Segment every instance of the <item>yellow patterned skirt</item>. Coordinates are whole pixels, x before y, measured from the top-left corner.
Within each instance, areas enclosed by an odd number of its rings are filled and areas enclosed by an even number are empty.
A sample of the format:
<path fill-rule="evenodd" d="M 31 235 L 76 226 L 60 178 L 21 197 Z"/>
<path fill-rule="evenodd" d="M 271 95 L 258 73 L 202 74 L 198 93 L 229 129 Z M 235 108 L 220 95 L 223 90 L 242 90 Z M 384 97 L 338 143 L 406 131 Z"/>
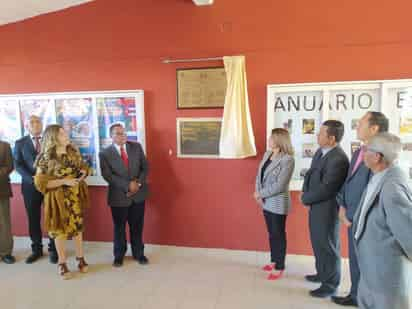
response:
<path fill-rule="evenodd" d="M 49 230 L 49 235 L 51 238 L 70 239 L 77 236 L 79 233 L 83 232 L 83 214 L 81 210 L 79 196 L 79 186 L 72 187 L 68 187 L 64 188 L 64 204 L 69 214 L 67 219 L 64 225 L 63 229 L 55 230 Z"/>

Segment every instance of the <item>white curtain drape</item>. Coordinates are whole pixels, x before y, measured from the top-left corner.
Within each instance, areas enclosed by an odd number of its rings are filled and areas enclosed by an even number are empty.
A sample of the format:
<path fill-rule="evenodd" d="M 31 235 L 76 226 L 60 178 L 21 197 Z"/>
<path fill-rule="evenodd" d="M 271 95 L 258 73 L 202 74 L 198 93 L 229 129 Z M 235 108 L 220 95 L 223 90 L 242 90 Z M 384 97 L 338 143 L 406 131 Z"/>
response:
<path fill-rule="evenodd" d="M 245 62 L 245 56 L 236 56 L 226 57 L 223 58 L 227 81 L 227 88 L 224 107 L 223 117 L 220 140 L 220 148 L 219 150 L 221 158 L 233 158 L 238 159 L 252 156 L 256 156 L 256 150 L 255 141 L 250 114 L 248 96 Z"/>

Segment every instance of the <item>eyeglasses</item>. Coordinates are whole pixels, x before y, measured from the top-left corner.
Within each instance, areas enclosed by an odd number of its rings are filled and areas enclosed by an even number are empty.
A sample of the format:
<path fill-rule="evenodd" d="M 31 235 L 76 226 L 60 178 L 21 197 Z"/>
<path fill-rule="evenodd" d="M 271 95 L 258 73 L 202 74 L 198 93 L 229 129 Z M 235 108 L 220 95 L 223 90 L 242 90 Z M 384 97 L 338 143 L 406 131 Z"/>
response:
<path fill-rule="evenodd" d="M 384 157 L 383 153 L 370 147 L 366 146 L 365 147 L 365 152 L 369 152 L 367 151 L 372 152 L 378 154 L 383 157 Z"/>
<path fill-rule="evenodd" d="M 127 136 L 127 134 L 125 133 L 114 133 L 111 135 L 116 136 Z"/>

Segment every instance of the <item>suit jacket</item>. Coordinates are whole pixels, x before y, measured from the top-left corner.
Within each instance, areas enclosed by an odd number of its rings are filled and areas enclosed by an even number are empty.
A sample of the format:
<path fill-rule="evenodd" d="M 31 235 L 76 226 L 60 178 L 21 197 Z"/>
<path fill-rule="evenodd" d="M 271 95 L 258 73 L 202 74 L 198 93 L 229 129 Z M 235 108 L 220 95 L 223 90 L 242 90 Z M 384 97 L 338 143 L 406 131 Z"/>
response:
<path fill-rule="evenodd" d="M 146 178 L 148 171 L 148 164 L 140 143 L 126 142 L 126 151 L 128 155 L 129 166 L 128 170 L 125 166 L 119 153 L 114 145 L 109 146 L 100 152 L 99 156 L 100 160 L 100 165 L 103 178 L 109 183 L 108 193 L 108 204 L 112 207 L 128 207 L 134 202 L 140 202 L 146 199 L 148 192 L 148 187 L 146 182 Z M 130 197 L 126 197 L 130 181 L 135 179 L 142 184 L 142 185 L 137 193 Z"/>
<path fill-rule="evenodd" d="M 11 190 L 10 180 L 9 176 L 13 170 L 13 162 L 12 153 L 10 145 L 6 142 L 0 141 L 0 198 L 10 198 L 12 195 L 12 188 Z"/>
<path fill-rule="evenodd" d="M 30 184 L 34 184 L 33 176 L 34 176 L 36 171 L 34 167 L 34 163 L 37 155 L 33 142 L 30 135 L 27 135 L 16 141 L 14 151 L 14 155 L 15 165 L 17 172 L 21 175 L 23 183 Z"/>
<path fill-rule="evenodd" d="M 352 172 L 358 158 L 360 152 L 359 148 L 353 155 L 345 182 L 337 196 L 337 200 L 338 204 L 346 209 L 346 216 L 349 221 L 353 222 L 353 217 L 358 207 L 360 200 L 372 174 L 369 168 L 367 168 L 363 162 L 359 165 L 354 174 Z"/>
<path fill-rule="evenodd" d="M 402 305 L 408 301 L 404 298 L 412 295 L 412 195 L 407 179 L 399 167 L 391 167 L 383 177 L 365 205 L 366 214 L 364 220 L 360 223 L 360 213 L 366 194 L 364 194 L 354 218 L 354 226 L 353 230 L 354 236 L 359 225 L 361 232 L 355 242 L 359 264 L 361 271 L 361 278 L 371 292 L 385 295 L 385 308 L 403 309 L 411 307 Z"/>
<path fill-rule="evenodd" d="M 322 152 L 319 148 L 314 156 L 310 168 L 305 175 L 304 179 L 302 199 L 303 204 L 313 206 L 317 205 L 330 206 L 337 206 L 336 196 L 344 182 L 347 175 L 349 164 L 348 158 L 340 146 L 337 146 L 329 151 L 326 155 L 322 156 Z"/>
<path fill-rule="evenodd" d="M 289 185 L 294 169 L 294 158 L 289 155 L 282 155 L 271 162 L 266 169 L 263 176 L 263 182 L 262 179 L 262 167 L 272 154 L 272 151 L 267 151 L 264 155 L 262 160 L 259 165 L 258 172 L 256 178 L 255 190 L 259 193 L 263 200 L 263 209 L 276 214 L 288 214 L 291 205 L 290 200 Z"/>

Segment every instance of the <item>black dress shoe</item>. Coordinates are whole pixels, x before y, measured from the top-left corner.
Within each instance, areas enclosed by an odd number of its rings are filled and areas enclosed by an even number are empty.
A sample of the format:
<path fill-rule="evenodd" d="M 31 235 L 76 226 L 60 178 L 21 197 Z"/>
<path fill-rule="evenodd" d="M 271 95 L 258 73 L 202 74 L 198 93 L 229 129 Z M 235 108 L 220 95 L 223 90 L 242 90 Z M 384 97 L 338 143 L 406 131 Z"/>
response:
<path fill-rule="evenodd" d="M 49 252 L 49 262 L 52 264 L 57 264 L 58 262 L 58 256 L 57 252 Z"/>
<path fill-rule="evenodd" d="M 142 255 L 135 260 L 137 260 L 139 264 L 144 265 L 148 264 L 149 262 L 149 261 L 146 256 Z"/>
<path fill-rule="evenodd" d="M 31 264 L 35 262 L 43 256 L 43 253 L 39 252 L 35 252 L 33 253 L 28 257 L 27 258 L 25 262 L 27 263 L 25 264 Z"/>
<path fill-rule="evenodd" d="M 333 296 L 336 292 L 336 289 L 329 288 L 324 286 L 321 286 L 320 288 L 310 291 L 309 294 L 313 297 L 324 298 Z"/>
<path fill-rule="evenodd" d="M 344 297 L 332 296 L 332 302 L 334 302 L 336 304 L 344 306 L 352 306 L 357 307 L 357 303 L 356 299 L 352 297 L 352 295 L 348 294 L 350 295 L 348 295 Z"/>
<path fill-rule="evenodd" d="M 7 264 L 14 264 L 16 260 L 15 259 L 12 255 L 6 255 L 2 257 L 2 261 Z"/>
<path fill-rule="evenodd" d="M 318 274 L 314 274 L 316 275 L 306 275 L 305 278 L 307 281 L 316 283 L 320 283 L 321 281 L 321 280 Z"/>
<path fill-rule="evenodd" d="M 123 259 L 119 258 L 115 258 L 113 264 L 114 267 L 122 267 L 123 265 Z"/>

